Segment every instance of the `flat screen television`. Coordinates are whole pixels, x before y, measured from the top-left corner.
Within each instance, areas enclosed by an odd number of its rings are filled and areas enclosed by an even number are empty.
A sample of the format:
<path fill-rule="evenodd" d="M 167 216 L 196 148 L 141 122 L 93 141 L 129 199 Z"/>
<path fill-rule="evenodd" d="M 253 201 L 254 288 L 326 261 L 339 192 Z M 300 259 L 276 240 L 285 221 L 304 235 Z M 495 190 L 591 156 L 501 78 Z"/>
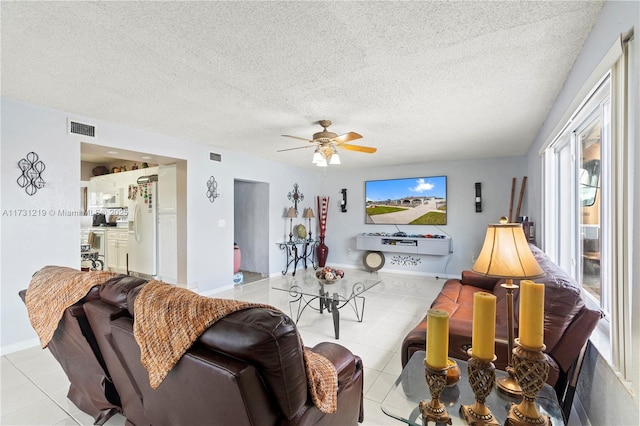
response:
<path fill-rule="evenodd" d="M 447 180 L 446 176 L 425 177 L 378 180 L 365 181 L 365 201 L 366 205 L 365 224 L 403 225 L 446 225 L 447 221 Z"/>

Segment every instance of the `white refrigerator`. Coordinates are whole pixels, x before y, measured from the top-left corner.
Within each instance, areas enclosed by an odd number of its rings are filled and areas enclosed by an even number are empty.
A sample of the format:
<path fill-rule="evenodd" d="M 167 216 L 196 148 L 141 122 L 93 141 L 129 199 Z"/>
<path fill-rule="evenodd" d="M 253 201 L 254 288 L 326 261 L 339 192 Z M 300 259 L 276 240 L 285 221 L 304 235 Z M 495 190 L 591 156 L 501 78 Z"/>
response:
<path fill-rule="evenodd" d="M 158 211 L 157 207 L 158 181 L 158 175 L 151 175 L 138 178 L 137 182 L 129 184 L 127 189 L 129 226 L 128 231 L 128 274 L 145 278 L 155 278 L 158 274 Z"/>

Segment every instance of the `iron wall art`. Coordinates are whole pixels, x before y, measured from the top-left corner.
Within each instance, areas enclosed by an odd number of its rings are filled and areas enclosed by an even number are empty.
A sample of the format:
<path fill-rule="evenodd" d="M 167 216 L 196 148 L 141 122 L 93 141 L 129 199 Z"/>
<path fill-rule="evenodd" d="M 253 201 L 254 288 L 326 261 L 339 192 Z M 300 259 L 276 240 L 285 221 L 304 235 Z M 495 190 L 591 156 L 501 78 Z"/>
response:
<path fill-rule="evenodd" d="M 218 184 L 214 177 L 215 176 L 211 176 L 207 182 L 206 184 L 207 186 L 207 190 L 206 195 L 210 202 L 212 203 L 216 200 L 215 199 L 219 197 L 219 193 L 217 192 L 217 188 Z"/>
<path fill-rule="evenodd" d="M 294 183 L 294 190 L 288 193 L 288 199 L 293 201 L 294 203 L 294 208 L 297 214 L 297 207 L 298 203 L 304 200 L 304 195 L 300 192 L 299 191 L 299 185 L 296 183 Z"/>
<path fill-rule="evenodd" d="M 17 182 L 20 187 L 25 189 L 26 193 L 31 196 L 35 194 L 37 190 L 42 188 L 46 185 L 41 175 L 46 168 L 44 163 L 40 160 L 38 155 L 34 152 L 29 152 L 26 157 L 18 161 L 18 166 L 21 171 L 21 175 L 18 177 Z"/>

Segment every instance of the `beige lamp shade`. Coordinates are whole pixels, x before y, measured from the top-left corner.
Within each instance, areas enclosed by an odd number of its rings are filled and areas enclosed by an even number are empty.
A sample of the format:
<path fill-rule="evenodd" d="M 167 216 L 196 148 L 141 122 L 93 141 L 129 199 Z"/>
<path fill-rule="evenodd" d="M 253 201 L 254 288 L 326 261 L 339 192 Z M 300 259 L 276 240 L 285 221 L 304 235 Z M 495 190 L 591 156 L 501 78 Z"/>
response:
<path fill-rule="evenodd" d="M 503 278 L 526 279 L 542 277 L 544 272 L 535 259 L 527 243 L 521 224 L 517 223 L 506 223 L 504 224 L 489 224 L 487 230 L 483 246 L 479 255 L 472 268 L 473 272 L 490 277 Z"/>
<path fill-rule="evenodd" d="M 297 217 L 297 213 L 294 207 L 290 207 L 287 212 L 286 217 L 289 218 L 293 218 Z"/>
<path fill-rule="evenodd" d="M 315 217 L 313 212 L 312 208 L 308 208 L 304 210 L 303 217 L 306 218 L 310 219 Z"/>

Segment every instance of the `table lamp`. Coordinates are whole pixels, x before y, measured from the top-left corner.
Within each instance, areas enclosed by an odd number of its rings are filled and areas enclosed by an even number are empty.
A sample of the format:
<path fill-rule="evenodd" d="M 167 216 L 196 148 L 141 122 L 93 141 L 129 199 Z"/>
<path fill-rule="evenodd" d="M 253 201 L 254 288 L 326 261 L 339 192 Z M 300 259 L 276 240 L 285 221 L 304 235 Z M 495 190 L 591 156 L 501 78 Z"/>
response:
<path fill-rule="evenodd" d="M 292 232 L 292 222 L 293 218 L 297 217 L 297 213 L 294 207 L 290 207 L 287 212 L 286 217 L 290 219 L 290 225 L 289 242 L 292 242 L 293 233 Z"/>
<path fill-rule="evenodd" d="M 315 217 L 312 208 L 308 208 L 304 210 L 303 217 L 308 219 L 309 221 L 309 228 L 308 226 L 309 234 L 309 241 L 313 240 L 312 239 L 311 223 L 311 219 Z"/>
<path fill-rule="evenodd" d="M 502 217 L 499 224 L 489 224 L 481 251 L 472 268 L 473 271 L 483 276 L 506 279 L 506 283 L 501 285 L 507 292 L 508 344 L 508 361 L 507 368 L 508 376 L 497 380 L 497 385 L 500 390 L 513 395 L 519 395 L 521 390 L 515 377 L 512 364 L 512 357 L 514 336 L 513 290 L 519 287 L 513 284 L 513 279 L 530 279 L 544 276 L 544 272 L 535 259 L 530 249 L 522 228 L 522 223 L 508 223 L 507 217 Z"/>

